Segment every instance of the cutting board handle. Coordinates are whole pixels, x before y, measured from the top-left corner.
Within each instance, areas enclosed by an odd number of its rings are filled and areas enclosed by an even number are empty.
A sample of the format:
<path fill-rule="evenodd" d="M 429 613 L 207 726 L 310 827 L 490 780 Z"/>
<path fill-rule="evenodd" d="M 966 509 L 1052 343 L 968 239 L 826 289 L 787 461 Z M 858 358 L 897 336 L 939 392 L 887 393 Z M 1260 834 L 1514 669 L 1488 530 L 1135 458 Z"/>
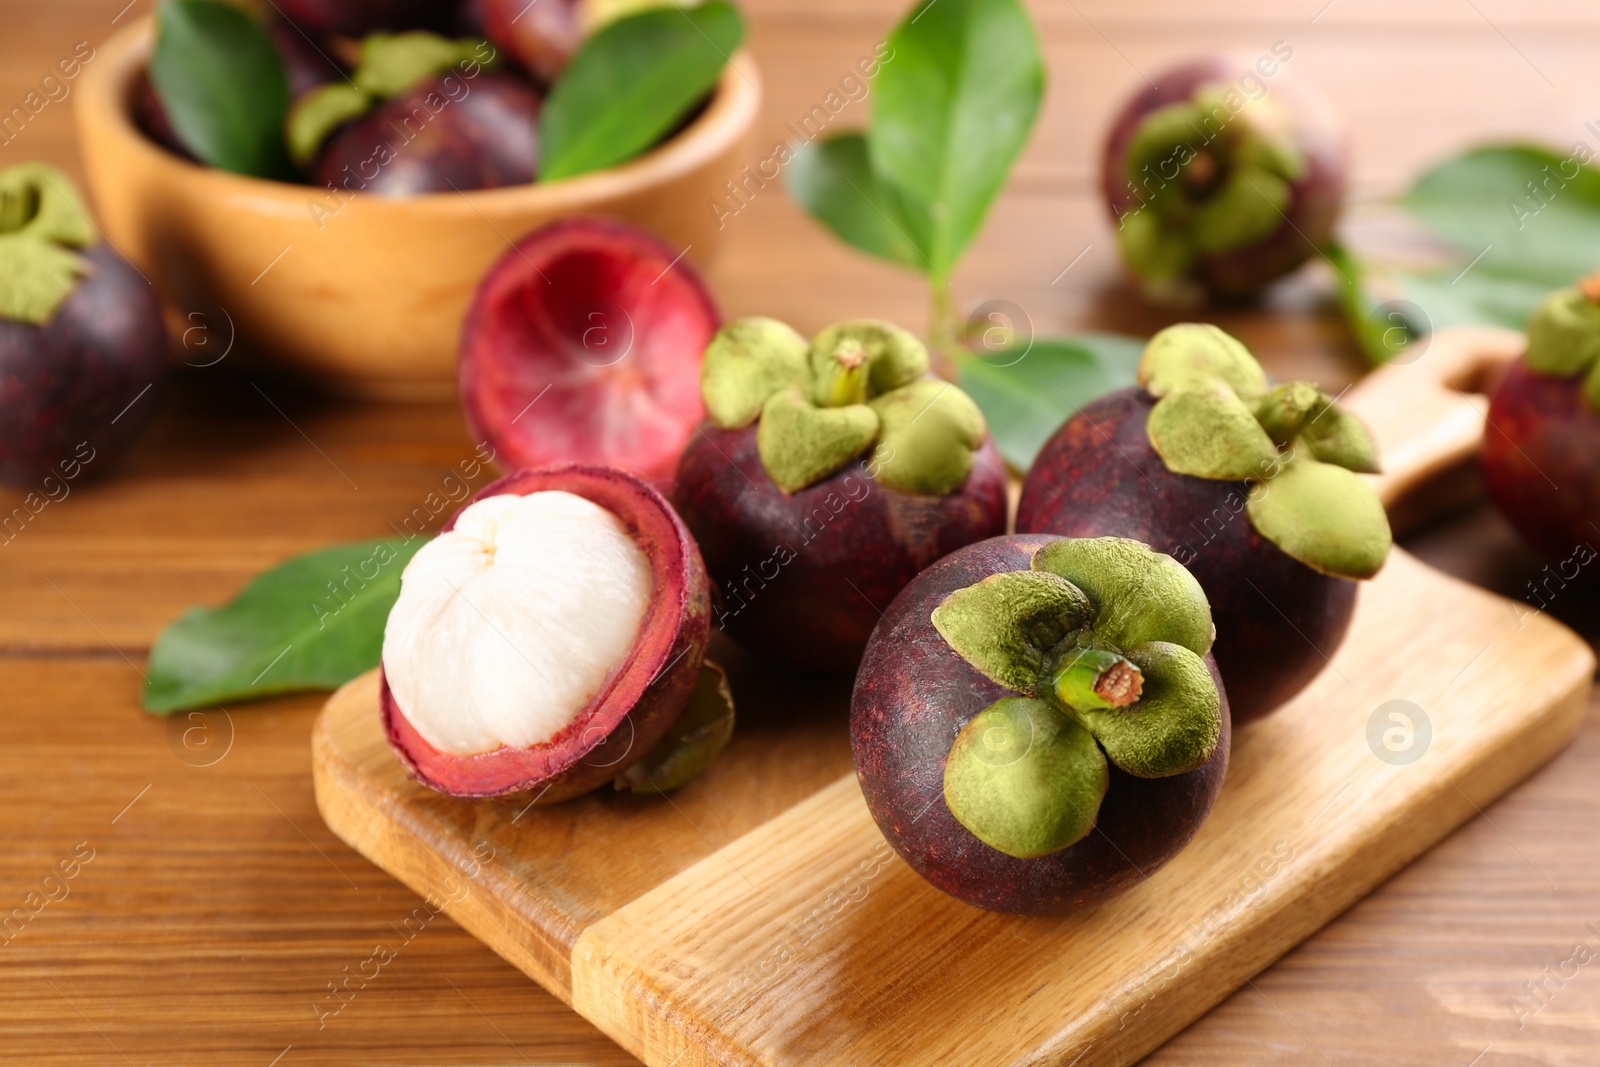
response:
<path fill-rule="evenodd" d="M 1523 350 L 1524 338 L 1520 332 L 1494 327 L 1459 327 L 1432 334 L 1423 353 L 1409 362 L 1387 365 L 1372 372 L 1346 394 L 1341 403 L 1365 421 L 1376 439 L 1384 471 L 1373 480 L 1383 503 L 1391 506 L 1422 483 L 1468 458 L 1478 450 L 1485 430 L 1487 402 L 1483 392 Z"/>

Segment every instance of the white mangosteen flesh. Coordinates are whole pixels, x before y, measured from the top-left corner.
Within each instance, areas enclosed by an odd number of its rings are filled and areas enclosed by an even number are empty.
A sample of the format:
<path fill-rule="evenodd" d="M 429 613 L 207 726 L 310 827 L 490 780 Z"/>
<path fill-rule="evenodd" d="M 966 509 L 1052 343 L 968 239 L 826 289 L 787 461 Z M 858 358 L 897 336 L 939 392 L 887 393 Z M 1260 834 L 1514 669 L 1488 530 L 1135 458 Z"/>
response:
<path fill-rule="evenodd" d="M 397 706 L 427 743 L 448 754 L 468 756 L 507 747 L 525 748 L 551 740 L 595 697 L 635 644 L 654 584 L 651 563 L 615 514 L 583 497 L 563 491 L 542 491 L 524 495 L 497 495 L 474 502 L 460 514 L 453 528 L 420 549 L 403 572 L 399 597 L 387 620 L 382 653 L 384 672 Z"/>

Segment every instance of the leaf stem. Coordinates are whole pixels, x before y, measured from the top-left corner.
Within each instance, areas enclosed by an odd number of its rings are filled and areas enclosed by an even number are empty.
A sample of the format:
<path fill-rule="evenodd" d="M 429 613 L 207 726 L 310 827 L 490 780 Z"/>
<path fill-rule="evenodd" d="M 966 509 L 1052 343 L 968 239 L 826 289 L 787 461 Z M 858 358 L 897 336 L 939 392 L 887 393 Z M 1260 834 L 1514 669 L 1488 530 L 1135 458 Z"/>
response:
<path fill-rule="evenodd" d="M 949 283 L 945 278 L 930 275 L 928 279 L 930 304 L 927 340 L 934 372 L 941 377 L 953 380 L 955 371 L 955 358 L 962 346 L 961 339 L 956 328 L 955 310 Z"/>

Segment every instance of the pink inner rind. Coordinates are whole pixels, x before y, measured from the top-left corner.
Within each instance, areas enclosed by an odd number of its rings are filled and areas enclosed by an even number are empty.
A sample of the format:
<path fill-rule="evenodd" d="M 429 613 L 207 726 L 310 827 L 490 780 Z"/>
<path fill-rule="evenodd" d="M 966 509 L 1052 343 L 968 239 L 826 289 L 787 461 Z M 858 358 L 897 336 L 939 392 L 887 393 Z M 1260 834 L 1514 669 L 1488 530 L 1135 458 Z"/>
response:
<path fill-rule="evenodd" d="M 698 383 L 700 358 L 722 319 L 703 282 L 677 251 L 642 230 L 604 218 L 573 218 L 553 223 L 525 237 L 489 271 L 464 320 L 459 379 L 465 413 L 474 434 L 491 442 L 508 468 L 571 461 L 621 466 L 660 486 L 669 483 L 680 450 L 704 412 Z"/>
<path fill-rule="evenodd" d="M 579 794 L 615 777 L 650 750 L 680 714 L 700 670 L 709 633 L 709 585 L 699 551 L 679 517 L 653 488 L 623 471 L 575 464 L 516 472 L 485 487 L 467 505 L 490 496 L 558 490 L 577 494 L 611 511 L 624 524 L 650 562 L 653 576 L 652 594 L 635 643 L 588 704 L 550 741 L 524 749 L 505 747 L 469 757 L 441 752 L 421 737 L 398 706 L 384 676 L 380 673 L 380 700 L 386 733 L 397 754 L 418 779 L 435 789 L 458 796 L 488 796 L 539 788 L 541 801 L 551 802 Z M 459 510 L 441 532 L 453 529 Z"/>

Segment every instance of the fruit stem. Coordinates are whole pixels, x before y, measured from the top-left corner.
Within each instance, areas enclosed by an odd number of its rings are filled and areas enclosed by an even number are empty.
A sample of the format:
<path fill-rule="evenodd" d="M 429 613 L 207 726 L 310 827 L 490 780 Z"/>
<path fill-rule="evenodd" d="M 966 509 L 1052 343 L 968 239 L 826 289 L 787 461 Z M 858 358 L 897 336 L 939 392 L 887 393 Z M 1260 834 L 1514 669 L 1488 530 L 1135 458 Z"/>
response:
<path fill-rule="evenodd" d="M 1081 711 L 1123 708 L 1136 702 L 1142 693 L 1143 675 L 1138 667 L 1119 654 L 1097 649 L 1079 649 L 1071 655 L 1054 677 L 1052 688 L 1057 699 L 1068 707 Z"/>
<path fill-rule="evenodd" d="M 928 330 L 928 343 L 933 373 L 942 379 L 955 380 L 954 354 L 960 345 L 954 319 L 955 315 L 949 281 L 941 276 L 929 275 L 930 310 Z"/>

